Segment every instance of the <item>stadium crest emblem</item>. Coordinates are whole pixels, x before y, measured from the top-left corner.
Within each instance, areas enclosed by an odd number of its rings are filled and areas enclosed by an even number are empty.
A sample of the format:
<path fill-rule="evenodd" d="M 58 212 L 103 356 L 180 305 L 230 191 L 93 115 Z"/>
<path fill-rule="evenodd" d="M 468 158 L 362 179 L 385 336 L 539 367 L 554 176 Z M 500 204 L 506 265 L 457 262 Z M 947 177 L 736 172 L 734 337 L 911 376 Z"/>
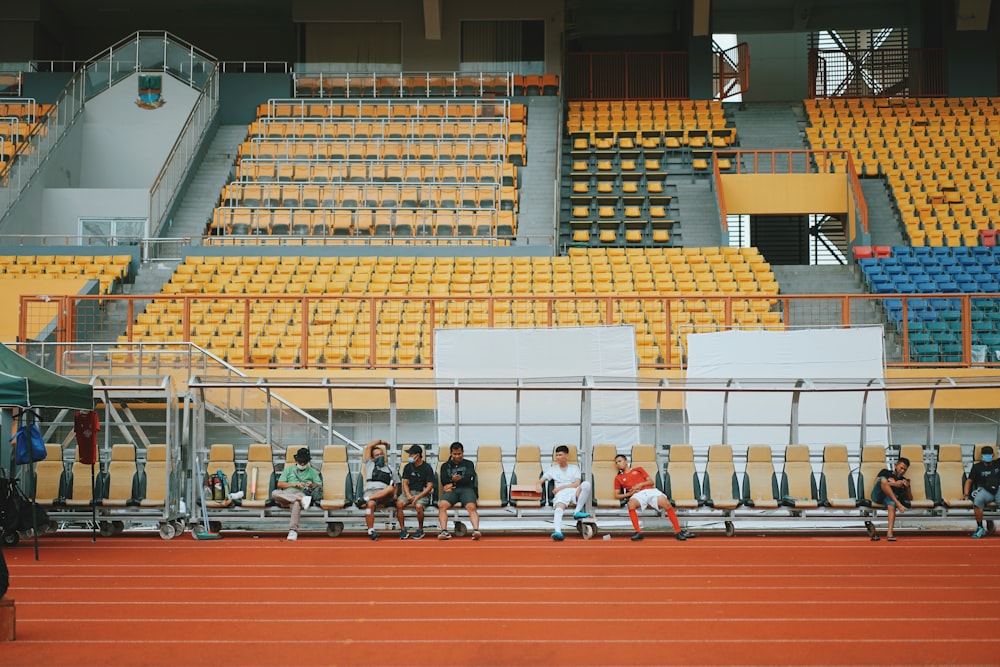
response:
<path fill-rule="evenodd" d="M 161 107 L 165 102 L 162 96 L 162 76 L 156 75 L 139 75 L 138 80 L 138 98 L 135 102 L 138 107 L 145 109 L 155 109 Z"/>

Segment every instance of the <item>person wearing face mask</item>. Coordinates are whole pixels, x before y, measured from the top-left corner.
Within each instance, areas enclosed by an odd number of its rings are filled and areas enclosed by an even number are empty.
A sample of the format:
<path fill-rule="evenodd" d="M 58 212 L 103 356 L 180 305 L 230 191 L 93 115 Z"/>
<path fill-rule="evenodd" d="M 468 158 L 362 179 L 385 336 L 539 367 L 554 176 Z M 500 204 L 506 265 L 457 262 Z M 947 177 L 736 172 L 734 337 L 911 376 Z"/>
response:
<path fill-rule="evenodd" d="M 374 512 L 377 507 L 390 505 L 395 501 L 398 485 L 398 475 L 388 464 L 387 460 L 388 442 L 381 440 L 374 440 L 365 447 L 363 454 L 363 467 L 365 483 L 363 495 L 357 502 L 357 506 L 366 510 L 365 518 L 369 538 L 374 541 L 378 539 L 379 535 L 374 529 Z"/>
<path fill-rule="evenodd" d="M 467 510 L 473 528 L 472 540 L 479 540 L 482 536 L 479 530 L 479 517 L 476 505 L 478 498 L 478 482 L 475 466 L 471 461 L 464 459 L 464 445 L 457 441 L 450 445 L 450 457 L 440 467 L 441 494 L 438 505 L 440 530 L 437 538 L 444 541 L 452 538 L 447 529 L 448 511 L 452 506 L 461 505 Z"/>
<path fill-rule="evenodd" d="M 311 490 L 321 487 L 322 482 L 318 471 L 310 465 L 311 455 L 308 448 L 302 447 L 294 455 L 295 465 L 286 465 L 277 483 L 277 487 L 272 493 L 272 498 L 282 507 L 291 509 L 291 515 L 287 540 L 292 541 L 297 540 L 300 515 L 302 510 L 308 508 L 312 501 Z"/>
<path fill-rule="evenodd" d="M 977 528 L 971 536 L 976 539 L 984 537 L 987 532 L 983 525 L 983 515 L 985 506 L 990 503 L 996 503 L 1000 498 L 1000 467 L 994 461 L 994 449 L 990 446 L 984 446 L 981 450 L 981 460 L 973 464 L 965 482 L 963 499 L 972 498 Z"/>
<path fill-rule="evenodd" d="M 408 457 L 408 462 L 403 470 L 401 484 L 401 492 L 396 504 L 397 508 L 397 517 L 400 527 L 400 539 L 422 539 L 424 535 L 424 521 L 425 509 L 429 504 L 434 485 L 434 472 L 432 467 L 424 460 L 422 448 L 418 445 L 413 445 L 406 450 Z M 405 528 L 404 508 L 412 508 L 416 510 L 418 529 L 411 535 Z"/>

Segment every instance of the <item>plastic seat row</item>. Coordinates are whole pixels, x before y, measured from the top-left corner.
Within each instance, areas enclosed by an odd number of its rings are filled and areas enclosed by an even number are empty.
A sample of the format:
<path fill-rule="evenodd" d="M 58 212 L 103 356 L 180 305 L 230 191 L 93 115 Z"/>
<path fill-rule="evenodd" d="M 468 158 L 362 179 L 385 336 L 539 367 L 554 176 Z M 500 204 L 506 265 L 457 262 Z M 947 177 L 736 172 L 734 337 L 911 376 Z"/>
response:
<path fill-rule="evenodd" d="M 512 187 L 501 188 L 498 184 L 473 185 L 445 183 L 423 184 L 364 184 L 316 185 L 231 183 L 223 188 L 222 206 L 229 207 L 296 208 L 378 208 L 382 207 L 401 208 L 448 208 L 515 209 L 517 191 Z"/>
<path fill-rule="evenodd" d="M 771 445 L 748 445 L 743 471 L 736 471 L 731 445 L 710 445 L 704 462 L 696 461 L 692 445 L 677 444 L 670 446 L 668 460 L 662 466 L 652 445 L 638 444 L 629 451 L 631 467 L 642 467 L 677 508 L 694 512 L 703 507 L 720 510 L 729 518 L 737 508 L 770 512 L 784 507 L 792 515 L 829 509 L 841 516 L 857 511 L 860 518 L 885 507 L 871 502 L 870 495 L 880 470 L 892 466 L 883 445 L 865 445 L 853 465 L 846 445 L 825 445 L 818 470 L 813 465 L 808 445 L 784 446 L 782 467 L 776 469 Z M 910 459 L 911 507 L 933 516 L 971 508 L 971 501 L 962 499 L 966 468 L 960 444 L 943 444 L 927 451 L 922 445 L 901 445 L 898 455 Z M 510 489 L 514 485 L 534 485 L 550 462 L 543 463 L 539 445 L 520 444 L 516 449 L 509 477 L 500 446 L 483 444 L 466 456 L 476 461 L 480 507 L 498 509 L 510 504 L 522 511 L 552 502 L 545 494 L 541 500 L 510 500 Z M 224 473 L 234 489 L 244 491 L 244 499 L 233 504 L 225 500 L 209 502 L 214 509 L 232 509 L 234 505 L 251 509 L 263 509 L 273 505 L 270 499 L 278 474 L 271 446 L 260 444 L 249 445 L 246 460 L 237 464 L 233 445 L 215 444 L 211 448 L 205 473 Z M 363 482 L 353 471 L 345 446 L 325 446 L 320 469 L 325 484 L 318 510 L 343 510 L 363 490 Z M 593 482 L 593 504 L 599 515 L 621 511 L 622 502 L 614 497 L 615 462 L 618 449 L 614 444 L 594 444 L 588 469 L 584 471 Z M 569 445 L 571 463 L 579 464 L 576 445 Z M 928 472 L 924 452 L 930 452 L 935 472 Z M 292 464 L 293 447 L 285 450 L 285 465 Z M 973 461 L 978 460 L 982 445 L 974 446 Z"/>
<path fill-rule="evenodd" d="M 466 161 L 458 163 L 445 161 L 410 161 L 388 164 L 371 161 L 348 161 L 337 163 L 310 163 L 252 159 L 246 158 L 237 165 L 235 182 L 324 184 L 329 183 L 415 183 L 478 183 L 482 184 L 501 183 L 506 186 L 517 186 L 516 168 L 509 163 Z"/>
<path fill-rule="evenodd" d="M 1000 115 L 1000 107 L 992 103 L 957 103 L 938 106 L 920 102 L 879 107 L 872 105 L 854 107 L 806 105 L 811 123 L 807 135 L 812 146 L 840 145 L 852 152 L 856 164 L 869 176 L 887 175 L 903 223 L 914 245 L 974 246 L 986 239 L 979 231 L 992 228 L 988 206 L 997 203 L 991 190 L 1000 185 L 992 160 L 996 151 L 991 133 Z M 866 115 L 877 120 L 876 124 L 857 121 Z M 885 109 L 891 109 L 891 113 L 880 113 Z M 978 185 L 971 187 L 974 178 Z"/>
<path fill-rule="evenodd" d="M 403 120 L 412 118 L 423 119 L 452 119 L 457 120 L 473 118 L 523 120 L 526 113 L 526 106 L 505 101 L 485 100 L 458 100 L 424 101 L 420 100 L 384 101 L 365 100 L 351 101 L 339 100 L 317 101 L 272 99 L 258 106 L 256 118 L 287 119 L 305 118 L 320 119 L 396 119 Z"/>
<path fill-rule="evenodd" d="M 483 73 L 468 74 L 460 73 L 379 74 L 323 73 L 305 73 L 295 73 L 293 81 L 295 97 L 472 97 L 552 95 L 558 94 L 558 75 L 552 74 L 538 75 L 527 75 Z"/>
<path fill-rule="evenodd" d="M 35 464 L 34 491 L 37 502 L 45 507 L 75 509 L 88 508 L 94 505 L 110 508 L 134 507 L 139 508 L 162 508 L 165 502 L 167 487 L 167 458 L 166 445 L 158 444 L 149 445 L 145 452 L 145 461 L 141 466 L 136 457 L 136 448 L 129 444 L 117 444 L 112 446 L 110 455 L 106 461 L 95 464 L 95 473 L 92 478 L 91 465 L 76 460 L 69 464 L 64 462 L 62 445 L 46 444 L 47 458 Z"/>
<path fill-rule="evenodd" d="M 328 209 L 283 209 L 221 208 L 215 210 L 210 229 L 211 234 L 217 236 L 267 235 L 282 236 L 349 237 L 438 236 L 442 237 L 475 236 L 486 238 L 514 236 L 516 230 L 516 221 L 512 210 L 479 209 L 473 210 L 439 208 L 414 210 L 401 208 L 357 209 L 350 208 Z"/>
<path fill-rule="evenodd" d="M 375 160 L 386 162 L 419 161 L 433 162 L 460 161 L 506 161 L 514 146 L 508 147 L 505 140 L 456 140 L 424 141 L 363 139 L 329 141 L 306 139 L 302 140 L 281 142 L 250 140 L 243 143 L 238 150 L 239 159 L 320 161 Z"/>
<path fill-rule="evenodd" d="M 250 139 L 277 141 L 281 140 L 338 139 L 363 139 L 372 138 L 418 140 L 463 139 L 501 139 L 512 134 L 523 137 L 524 130 L 522 122 L 512 123 L 509 129 L 506 119 L 488 120 L 474 118 L 464 121 L 437 119 L 428 120 L 410 119 L 399 121 L 384 119 L 373 121 L 350 120 L 342 121 L 327 119 L 313 121 L 299 120 L 259 120 L 250 124 L 248 135 Z"/>

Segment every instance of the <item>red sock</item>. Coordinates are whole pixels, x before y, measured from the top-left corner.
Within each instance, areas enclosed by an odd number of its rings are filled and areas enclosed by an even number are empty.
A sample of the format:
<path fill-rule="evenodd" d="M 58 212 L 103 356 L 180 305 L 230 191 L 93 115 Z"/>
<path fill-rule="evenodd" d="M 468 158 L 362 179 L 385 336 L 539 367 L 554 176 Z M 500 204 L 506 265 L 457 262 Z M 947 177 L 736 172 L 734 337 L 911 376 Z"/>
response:
<path fill-rule="evenodd" d="M 680 532 L 680 527 L 678 519 L 675 511 L 672 506 L 668 505 L 666 509 L 667 514 L 675 533 Z"/>
<path fill-rule="evenodd" d="M 628 509 L 630 519 L 634 528 L 635 532 L 640 532 L 640 529 L 638 517 L 636 509 L 630 506 Z"/>

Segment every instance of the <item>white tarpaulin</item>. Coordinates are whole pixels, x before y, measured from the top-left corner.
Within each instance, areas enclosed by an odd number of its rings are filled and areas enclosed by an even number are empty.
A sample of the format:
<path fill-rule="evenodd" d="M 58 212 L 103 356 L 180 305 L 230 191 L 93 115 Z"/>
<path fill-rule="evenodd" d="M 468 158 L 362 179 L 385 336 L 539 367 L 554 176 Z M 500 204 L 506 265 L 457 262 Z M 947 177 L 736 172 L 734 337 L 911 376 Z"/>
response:
<path fill-rule="evenodd" d="M 582 376 L 636 378 L 635 331 L 631 326 L 529 329 L 435 329 L 435 373 L 437 378 L 458 379 L 524 379 L 528 385 L 531 379 L 572 379 L 582 386 Z M 475 447 L 484 443 L 499 444 L 511 454 L 519 443 L 541 445 L 544 452 L 550 444 L 581 444 L 581 391 L 521 391 L 519 413 L 514 391 L 461 391 L 458 409 L 461 440 Z M 630 445 L 638 442 L 639 407 L 636 393 L 624 392 L 593 392 L 592 397 L 592 442 Z M 438 392 L 439 441 L 446 444 L 453 439 L 456 408 L 454 392 Z"/>
<path fill-rule="evenodd" d="M 882 329 L 874 327 L 789 331 L 731 331 L 688 336 L 688 380 L 718 379 L 722 388 L 729 379 L 768 380 L 773 387 L 794 387 L 797 381 L 806 380 L 820 387 L 829 379 L 882 380 L 884 372 Z M 789 445 L 792 393 L 743 392 L 730 394 L 727 412 L 728 422 L 727 442 L 733 445 L 766 444 Z M 834 443 L 855 444 L 860 443 L 863 394 L 859 392 L 802 393 L 798 410 L 799 433 L 796 444 L 822 445 Z M 723 394 L 719 392 L 689 392 L 685 401 L 690 427 L 690 443 L 700 445 L 722 443 Z M 866 442 L 870 444 L 888 444 L 888 417 L 885 393 L 876 391 L 869 394 L 867 405 L 867 421 Z"/>

